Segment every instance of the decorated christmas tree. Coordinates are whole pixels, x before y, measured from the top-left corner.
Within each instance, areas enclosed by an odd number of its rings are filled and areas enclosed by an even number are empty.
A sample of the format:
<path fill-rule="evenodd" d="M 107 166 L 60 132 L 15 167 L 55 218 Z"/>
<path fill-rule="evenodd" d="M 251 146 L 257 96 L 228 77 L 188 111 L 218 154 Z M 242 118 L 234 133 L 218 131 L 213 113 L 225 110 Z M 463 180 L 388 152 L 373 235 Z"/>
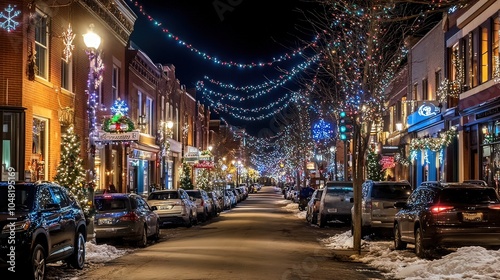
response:
<path fill-rule="evenodd" d="M 191 168 L 189 164 L 185 163 L 183 163 L 182 166 L 182 172 L 181 176 L 180 181 L 181 188 L 186 189 L 194 189 L 194 186 L 191 179 Z"/>
<path fill-rule="evenodd" d="M 210 176 L 208 169 L 202 168 L 203 169 L 199 169 L 196 179 L 197 187 L 204 190 L 208 191 L 212 189 L 211 188 L 209 181 L 209 174 Z"/>
<path fill-rule="evenodd" d="M 378 181 L 382 181 L 384 177 L 384 173 L 382 164 L 380 162 L 380 158 L 379 154 L 374 151 L 376 150 L 370 149 L 368 151 L 367 164 L 368 178 L 369 180 Z"/>
<path fill-rule="evenodd" d="M 88 192 L 85 186 L 85 171 L 83 167 L 83 161 L 80 155 L 80 141 L 77 135 L 75 134 L 73 126 L 70 126 L 62 136 L 61 147 L 61 156 L 54 180 L 61 185 L 67 188 L 72 195 L 80 204 L 87 216 L 90 214 L 90 208 L 88 204 Z"/>

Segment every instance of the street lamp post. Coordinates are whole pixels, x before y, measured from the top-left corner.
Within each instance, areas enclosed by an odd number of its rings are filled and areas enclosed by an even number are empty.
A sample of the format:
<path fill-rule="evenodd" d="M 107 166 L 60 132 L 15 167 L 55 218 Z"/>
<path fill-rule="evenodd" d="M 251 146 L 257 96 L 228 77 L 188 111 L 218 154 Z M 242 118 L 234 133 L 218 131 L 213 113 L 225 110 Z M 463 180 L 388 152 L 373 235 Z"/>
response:
<path fill-rule="evenodd" d="M 211 168 L 208 168 L 208 183 L 209 189 L 213 190 L 213 186 L 211 178 Z M 209 144 L 208 149 L 210 153 L 210 155 L 211 155 L 213 148 L 214 147 L 210 145 Z M 211 158 L 210 160 L 212 160 Z"/>
<path fill-rule="evenodd" d="M 87 144 L 88 167 L 87 177 L 87 181 L 90 186 L 95 186 L 95 158 L 96 148 L 95 144 L 96 130 L 96 119 L 97 91 L 100 83 L 99 60 L 99 56 L 98 49 L 102 38 L 93 31 L 94 25 L 91 24 L 87 33 L 83 35 L 84 42 L 87 48 L 86 54 L 87 53 L 89 60 L 89 71 L 87 85 L 87 91 L 88 99 L 87 104 L 88 124 L 89 134 Z"/>
<path fill-rule="evenodd" d="M 161 133 L 162 157 L 162 177 L 164 176 L 165 177 L 161 179 L 166 189 L 169 189 L 169 180 L 168 163 L 170 151 L 170 143 L 169 138 L 172 138 L 172 134 L 173 122 L 171 121 L 163 122 L 162 120 L 161 127 Z"/>
<path fill-rule="evenodd" d="M 333 173 L 332 180 L 337 181 L 337 167 L 336 154 L 337 150 L 336 146 L 331 146 L 330 148 L 331 156 L 333 156 L 334 169 Z"/>

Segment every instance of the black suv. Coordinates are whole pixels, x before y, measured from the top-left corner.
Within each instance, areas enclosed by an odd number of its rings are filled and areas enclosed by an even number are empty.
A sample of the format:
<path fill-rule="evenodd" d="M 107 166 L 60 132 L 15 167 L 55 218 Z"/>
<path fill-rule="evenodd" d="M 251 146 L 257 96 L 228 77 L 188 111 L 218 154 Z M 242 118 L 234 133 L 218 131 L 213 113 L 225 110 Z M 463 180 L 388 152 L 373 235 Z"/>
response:
<path fill-rule="evenodd" d="M 441 246 L 455 247 L 460 246 L 500 246 L 500 200 L 494 188 L 474 184 L 458 183 L 423 182 L 418 188 L 414 190 L 406 202 L 397 202 L 396 206 L 402 209 L 395 215 L 394 226 L 394 246 L 396 250 L 406 249 L 407 242 L 415 245 L 415 252 L 418 257 L 426 257 L 431 249 Z"/>
<path fill-rule="evenodd" d="M 82 269 L 85 262 L 86 222 L 83 211 L 79 204 L 69 193 L 65 188 L 56 184 L 47 182 L 35 183 L 17 183 L 9 184 L 5 182 L 0 182 L 0 226 L 2 230 L 0 236 L 0 267 L 13 275 L 24 274 L 20 279 L 44 279 L 46 264 L 62 260 L 68 263 L 75 268 Z"/>

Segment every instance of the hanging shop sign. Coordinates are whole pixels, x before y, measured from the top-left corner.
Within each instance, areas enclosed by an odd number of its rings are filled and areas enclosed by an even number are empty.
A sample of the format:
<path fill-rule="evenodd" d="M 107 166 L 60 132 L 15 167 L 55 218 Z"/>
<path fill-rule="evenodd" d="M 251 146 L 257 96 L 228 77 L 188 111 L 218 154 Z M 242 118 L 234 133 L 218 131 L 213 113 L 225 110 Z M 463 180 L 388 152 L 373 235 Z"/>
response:
<path fill-rule="evenodd" d="M 194 163 L 198 161 L 199 159 L 199 151 L 196 147 L 190 146 L 186 146 L 185 148 L 184 161 L 190 163 Z"/>
<path fill-rule="evenodd" d="M 408 126 L 410 126 L 437 115 L 440 114 L 441 109 L 437 106 L 431 103 L 425 103 L 420 106 L 419 106 L 417 111 L 413 113 L 408 116 Z"/>
<path fill-rule="evenodd" d="M 137 141 L 139 140 L 140 132 L 138 131 L 126 132 L 120 133 L 116 133 L 102 131 L 98 133 L 97 141 Z"/>
<path fill-rule="evenodd" d="M 381 161 L 380 159 L 380 164 L 382 164 L 382 168 L 384 169 L 388 169 L 396 167 L 395 166 L 395 161 L 393 156 L 382 156 Z"/>
<path fill-rule="evenodd" d="M 399 146 L 394 146 L 382 145 L 382 150 L 381 154 L 384 155 L 393 155 L 400 152 Z"/>

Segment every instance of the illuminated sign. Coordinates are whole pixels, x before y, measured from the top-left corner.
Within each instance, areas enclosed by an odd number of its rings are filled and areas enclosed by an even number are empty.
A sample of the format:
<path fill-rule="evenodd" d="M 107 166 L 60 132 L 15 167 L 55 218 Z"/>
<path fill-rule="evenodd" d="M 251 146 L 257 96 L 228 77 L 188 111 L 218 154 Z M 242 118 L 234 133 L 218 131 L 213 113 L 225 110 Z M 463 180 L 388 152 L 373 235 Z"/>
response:
<path fill-rule="evenodd" d="M 418 113 L 419 115 L 424 117 L 428 117 L 436 115 L 440 113 L 440 108 L 432 104 L 422 104 L 418 109 Z"/>
<path fill-rule="evenodd" d="M 437 115 L 440 114 L 441 108 L 431 103 L 425 103 L 420 106 L 420 107 L 419 106 L 417 111 L 413 113 L 408 116 L 407 121 L 408 126 L 411 126 L 425 120 Z"/>
<path fill-rule="evenodd" d="M 133 131 L 131 132 L 116 133 L 105 132 L 101 132 L 98 134 L 97 141 L 138 141 L 140 135 L 139 131 Z"/>

